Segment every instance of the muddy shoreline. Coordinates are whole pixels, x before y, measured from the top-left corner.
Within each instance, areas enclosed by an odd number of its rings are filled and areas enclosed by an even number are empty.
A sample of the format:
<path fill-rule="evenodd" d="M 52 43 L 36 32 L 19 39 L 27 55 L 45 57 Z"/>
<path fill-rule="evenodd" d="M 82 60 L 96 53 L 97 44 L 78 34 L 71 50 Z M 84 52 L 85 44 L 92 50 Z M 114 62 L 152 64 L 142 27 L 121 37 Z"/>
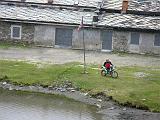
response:
<path fill-rule="evenodd" d="M 146 110 L 141 110 L 124 106 L 119 105 L 113 101 L 112 101 L 110 97 L 104 96 L 102 92 L 102 94 L 100 93 L 95 96 L 93 96 L 87 93 L 84 93 L 78 90 L 78 88 L 73 87 L 70 82 L 63 85 L 55 86 L 50 86 L 32 85 L 25 85 L 21 84 L 17 85 L 6 81 L 0 81 L 0 88 L 11 90 L 24 91 L 35 92 L 47 94 L 52 94 L 63 95 L 68 98 L 73 99 L 77 101 L 92 105 L 94 105 L 98 107 L 98 113 L 103 114 L 110 120 L 159 120 L 160 118 L 160 113 L 156 113 L 150 112 Z"/>

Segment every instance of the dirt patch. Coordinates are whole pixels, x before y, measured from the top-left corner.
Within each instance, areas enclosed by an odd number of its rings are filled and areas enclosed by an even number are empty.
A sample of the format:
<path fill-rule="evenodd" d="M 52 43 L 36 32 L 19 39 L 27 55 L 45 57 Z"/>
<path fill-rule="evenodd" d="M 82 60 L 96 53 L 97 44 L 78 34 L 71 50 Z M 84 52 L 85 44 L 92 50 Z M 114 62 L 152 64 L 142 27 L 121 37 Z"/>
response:
<path fill-rule="evenodd" d="M 53 63 L 60 64 L 66 63 L 69 62 L 82 62 L 83 64 L 83 51 L 81 50 L 60 49 L 48 48 L 28 48 L 24 49 L 16 48 L 11 48 L 7 49 L 0 49 L 0 59 L 20 60 L 35 62 Z M 147 65 L 152 66 L 156 66 L 160 65 L 160 57 L 147 56 L 134 54 L 128 54 L 121 56 L 118 54 L 114 54 L 101 52 L 95 51 L 86 51 L 86 62 L 90 64 L 97 64 L 101 65 L 106 59 L 107 58 L 111 59 L 113 63 L 117 66 L 128 66 L 132 65 L 145 66 Z"/>
<path fill-rule="evenodd" d="M 135 72 L 134 75 L 135 77 L 140 78 L 149 76 L 149 74 L 142 72 Z"/>

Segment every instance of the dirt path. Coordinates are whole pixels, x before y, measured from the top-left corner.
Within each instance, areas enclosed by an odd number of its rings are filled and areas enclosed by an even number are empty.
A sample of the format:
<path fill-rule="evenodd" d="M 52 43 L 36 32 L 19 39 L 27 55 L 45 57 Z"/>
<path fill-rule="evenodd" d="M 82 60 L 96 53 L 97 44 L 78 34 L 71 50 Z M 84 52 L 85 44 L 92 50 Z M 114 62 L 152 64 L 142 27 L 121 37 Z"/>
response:
<path fill-rule="evenodd" d="M 78 50 L 62 49 L 44 48 L 32 48 L 22 49 L 14 48 L 10 48 L 8 49 L 0 49 L 0 59 L 8 59 L 21 60 L 25 60 L 52 63 L 62 64 L 63 63 L 76 61 L 81 62 L 83 62 L 83 51 Z M 114 54 L 106 53 L 91 51 L 87 51 L 86 54 L 86 62 L 89 63 L 102 64 L 105 60 L 106 58 L 110 58 L 115 65 L 117 66 L 121 66 L 136 65 L 143 66 L 148 65 L 155 66 L 159 65 L 160 67 L 160 57 L 154 57 L 141 55 L 131 54 L 123 54 L 125 55 L 119 54 Z"/>
<path fill-rule="evenodd" d="M 29 60 L 29 61 L 53 63 L 61 64 L 63 63 L 76 61 L 81 62 L 83 62 L 83 51 L 77 50 L 62 49 L 44 48 L 32 48 L 26 49 L 11 48 L 7 49 L 0 49 L 0 59 L 21 60 Z M 155 66 L 160 66 L 160 57 L 147 56 L 141 55 L 130 54 L 126 55 L 105 53 L 99 52 L 87 51 L 86 54 L 86 62 L 89 63 L 102 64 L 106 58 L 110 58 L 115 65 L 118 66 L 126 66 L 133 65 L 144 66 L 148 65 Z M 104 114 L 107 118 L 108 116 L 108 120 L 160 120 L 160 113 L 154 113 L 143 110 L 139 110 L 132 108 L 118 106 L 114 104 L 114 103 L 110 101 L 106 101 L 106 103 L 102 103 L 109 107 L 107 107 L 99 110 L 99 113 Z M 86 102 L 87 103 L 86 101 L 91 102 L 93 101 L 92 98 L 85 98 L 85 96 L 81 96 L 78 92 L 78 94 L 69 95 L 71 94 L 65 95 L 67 96 L 74 99 L 78 99 L 78 101 Z"/>

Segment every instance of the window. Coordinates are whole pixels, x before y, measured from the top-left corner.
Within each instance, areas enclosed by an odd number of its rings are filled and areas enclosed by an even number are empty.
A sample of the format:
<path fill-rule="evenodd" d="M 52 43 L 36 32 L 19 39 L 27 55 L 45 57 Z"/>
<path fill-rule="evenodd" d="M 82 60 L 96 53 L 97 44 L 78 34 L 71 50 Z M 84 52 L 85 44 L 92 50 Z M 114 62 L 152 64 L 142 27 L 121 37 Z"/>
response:
<path fill-rule="evenodd" d="M 139 41 L 140 35 L 139 33 L 134 32 L 132 33 L 131 34 L 131 39 L 130 44 L 139 45 Z"/>
<path fill-rule="evenodd" d="M 12 25 L 11 28 L 11 38 L 16 39 L 21 39 L 21 26 L 16 25 Z"/>
<path fill-rule="evenodd" d="M 160 34 L 155 34 L 154 46 L 160 46 Z"/>

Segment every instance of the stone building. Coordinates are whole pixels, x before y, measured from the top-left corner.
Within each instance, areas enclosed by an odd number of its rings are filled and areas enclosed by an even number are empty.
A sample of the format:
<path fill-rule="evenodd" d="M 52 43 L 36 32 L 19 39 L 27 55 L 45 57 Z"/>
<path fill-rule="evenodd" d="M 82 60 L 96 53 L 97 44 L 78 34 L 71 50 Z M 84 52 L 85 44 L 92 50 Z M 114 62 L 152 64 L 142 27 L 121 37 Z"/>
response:
<path fill-rule="evenodd" d="M 12 0 L 8 1 L 2 0 L 0 3 L 0 40 L 3 41 L 11 40 L 12 41 L 20 41 L 24 42 L 33 43 L 36 45 L 45 46 L 66 48 L 77 49 L 83 49 L 83 39 L 85 42 L 85 47 L 89 50 L 93 50 L 112 51 L 112 50 L 129 52 L 138 53 L 147 53 L 160 54 L 160 1 L 158 0 L 116 0 L 50 0 Z M 78 28 L 82 21 L 83 17 L 83 25 L 79 31 Z"/>

